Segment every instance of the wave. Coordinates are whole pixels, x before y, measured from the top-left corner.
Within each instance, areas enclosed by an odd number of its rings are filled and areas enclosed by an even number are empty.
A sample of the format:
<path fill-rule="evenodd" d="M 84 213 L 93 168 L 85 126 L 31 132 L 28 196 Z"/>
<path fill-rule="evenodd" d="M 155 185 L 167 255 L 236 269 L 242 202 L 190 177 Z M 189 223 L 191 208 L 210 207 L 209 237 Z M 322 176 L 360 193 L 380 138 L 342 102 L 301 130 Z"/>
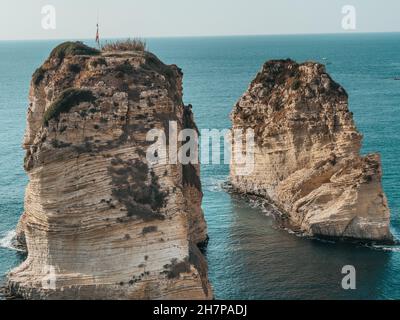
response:
<path fill-rule="evenodd" d="M 379 251 L 394 252 L 400 252 L 400 245 L 389 246 L 379 245 L 367 245 L 368 248 Z"/>
<path fill-rule="evenodd" d="M 16 235 L 16 231 L 15 230 L 11 230 L 11 231 L 6 232 L 2 238 L 0 238 L 0 247 L 22 252 L 24 250 L 19 249 L 14 246 L 14 239 Z"/>

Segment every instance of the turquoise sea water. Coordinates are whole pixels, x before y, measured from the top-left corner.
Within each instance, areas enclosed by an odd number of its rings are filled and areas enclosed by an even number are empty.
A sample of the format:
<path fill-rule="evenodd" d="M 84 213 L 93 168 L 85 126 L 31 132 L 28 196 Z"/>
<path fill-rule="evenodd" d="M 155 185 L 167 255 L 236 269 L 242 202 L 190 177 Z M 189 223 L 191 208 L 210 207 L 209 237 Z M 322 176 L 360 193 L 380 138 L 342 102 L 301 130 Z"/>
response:
<path fill-rule="evenodd" d="M 400 76 L 400 34 L 345 34 L 347 35 L 278 36 L 148 39 L 149 48 L 165 62 L 179 65 L 184 71 L 184 101 L 193 105 L 197 123 L 200 128 L 230 128 L 229 114 L 233 106 L 266 60 L 276 58 L 291 58 L 299 61 L 312 60 L 328 63 L 327 68 L 332 77 L 346 88 L 350 96 L 350 105 L 359 129 L 364 135 L 363 152 L 381 152 L 384 174 L 383 184 L 391 207 L 393 232 L 400 238 L 400 199 L 398 189 L 400 177 L 400 82 L 393 79 Z M 400 299 L 400 247 L 368 248 L 353 245 L 329 243 L 300 238 L 276 227 L 273 220 L 267 213 L 224 192 L 221 187 L 228 174 L 227 166 L 203 165 L 202 180 L 205 195 L 203 205 L 209 228 L 210 241 L 207 253 L 210 279 L 218 299 Z M 0 275 L 4 274 L 21 261 L 21 255 L 7 247 L 9 237 L 23 209 L 24 188 L 27 180 L 22 167 L 24 153 L 21 148 L 27 103 L 27 93 L 31 75 L 58 42 L 52 41 L 35 42 L 0 42 Z M 357 272 L 357 291 L 344 291 L 341 287 L 341 270 L 344 265 L 355 265 Z"/>

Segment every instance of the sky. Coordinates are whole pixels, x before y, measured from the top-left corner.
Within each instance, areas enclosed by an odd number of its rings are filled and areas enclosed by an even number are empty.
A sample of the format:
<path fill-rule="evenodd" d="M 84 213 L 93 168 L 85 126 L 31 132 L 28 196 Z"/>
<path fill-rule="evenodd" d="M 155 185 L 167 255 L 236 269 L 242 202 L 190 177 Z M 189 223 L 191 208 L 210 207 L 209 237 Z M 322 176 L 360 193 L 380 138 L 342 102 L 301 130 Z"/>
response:
<path fill-rule="evenodd" d="M 0 0 L 0 40 L 49 39 L 86 39 L 94 37 L 96 30 L 97 12 L 99 12 L 100 30 L 102 38 L 148 37 L 203 36 L 285 34 L 331 33 L 354 32 L 400 32 L 400 0 L 395 0 Z M 355 9 L 355 29 L 343 29 L 342 22 L 344 15 L 341 8 L 346 5 L 352 5 Z M 49 23 L 44 29 L 42 23 L 47 13 L 42 14 L 42 6 L 51 5 L 55 8 L 55 29 L 49 27 Z"/>

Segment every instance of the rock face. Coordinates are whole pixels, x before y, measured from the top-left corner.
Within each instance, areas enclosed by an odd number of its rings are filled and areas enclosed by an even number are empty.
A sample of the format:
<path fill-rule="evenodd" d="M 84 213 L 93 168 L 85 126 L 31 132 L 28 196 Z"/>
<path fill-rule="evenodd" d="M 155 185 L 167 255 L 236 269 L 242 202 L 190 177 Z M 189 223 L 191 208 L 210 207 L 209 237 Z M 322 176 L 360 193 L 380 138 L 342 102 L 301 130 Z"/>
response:
<path fill-rule="evenodd" d="M 263 197 L 278 207 L 283 219 L 290 227 L 307 235 L 367 241 L 392 241 L 390 230 L 390 214 L 386 198 L 382 190 L 381 181 L 381 164 L 379 155 L 375 154 L 360 157 L 360 150 L 362 137 L 358 132 L 348 108 L 348 96 L 344 89 L 330 78 L 323 65 L 311 62 L 298 64 L 290 60 L 268 61 L 236 105 L 232 114 L 233 128 L 238 129 L 252 128 L 255 132 L 255 164 L 254 171 L 245 177 L 237 174 L 239 165 L 233 162 L 231 166 L 231 183 L 236 192 Z"/>
<path fill-rule="evenodd" d="M 146 134 L 151 128 L 168 129 L 168 121 L 177 121 L 179 130 L 194 124 L 190 108 L 185 107 L 182 101 L 182 73 L 178 67 L 165 65 L 153 54 L 141 51 L 123 52 L 99 52 L 80 43 L 65 43 L 54 49 L 47 61 L 34 74 L 30 91 L 30 104 L 27 117 L 27 126 L 23 145 L 26 150 L 25 168 L 29 176 L 25 199 L 25 211 L 18 227 L 18 239 L 26 244 L 28 254 L 27 261 L 9 273 L 9 287 L 12 294 L 28 299 L 211 299 L 213 295 L 207 276 L 207 264 L 197 245 L 207 239 L 207 230 L 201 207 L 202 194 L 198 165 L 149 165 L 146 159 L 146 151 L 151 143 L 146 141 Z"/>

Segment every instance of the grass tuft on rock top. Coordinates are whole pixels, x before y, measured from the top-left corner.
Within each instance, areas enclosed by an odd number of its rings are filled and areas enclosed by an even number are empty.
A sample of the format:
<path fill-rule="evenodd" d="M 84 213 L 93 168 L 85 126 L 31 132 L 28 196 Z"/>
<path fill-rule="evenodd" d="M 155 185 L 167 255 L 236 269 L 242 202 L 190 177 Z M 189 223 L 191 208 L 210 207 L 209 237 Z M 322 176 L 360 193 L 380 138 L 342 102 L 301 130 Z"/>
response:
<path fill-rule="evenodd" d="M 67 113 L 72 107 L 77 105 L 83 102 L 92 102 L 96 99 L 93 94 L 90 90 L 86 90 L 73 88 L 70 88 L 63 91 L 57 99 L 47 110 L 44 115 L 43 119 L 43 123 L 47 126 L 49 121 L 54 118 L 56 118 L 62 113 Z"/>
<path fill-rule="evenodd" d="M 133 39 L 127 38 L 129 39 L 110 42 L 106 42 L 101 48 L 103 52 L 122 51 L 140 51 L 142 52 L 146 50 L 146 43 L 144 40 L 138 39 Z"/>
<path fill-rule="evenodd" d="M 63 60 L 66 56 L 83 55 L 89 55 L 91 56 L 100 55 L 100 51 L 94 48 L 90 47 L 79 41 L 74 42 L 68 41 L 70 42 L 65 42 L 59 45 L 51 51 L 50 58 L 57 58 L 61 60 Z"/>

